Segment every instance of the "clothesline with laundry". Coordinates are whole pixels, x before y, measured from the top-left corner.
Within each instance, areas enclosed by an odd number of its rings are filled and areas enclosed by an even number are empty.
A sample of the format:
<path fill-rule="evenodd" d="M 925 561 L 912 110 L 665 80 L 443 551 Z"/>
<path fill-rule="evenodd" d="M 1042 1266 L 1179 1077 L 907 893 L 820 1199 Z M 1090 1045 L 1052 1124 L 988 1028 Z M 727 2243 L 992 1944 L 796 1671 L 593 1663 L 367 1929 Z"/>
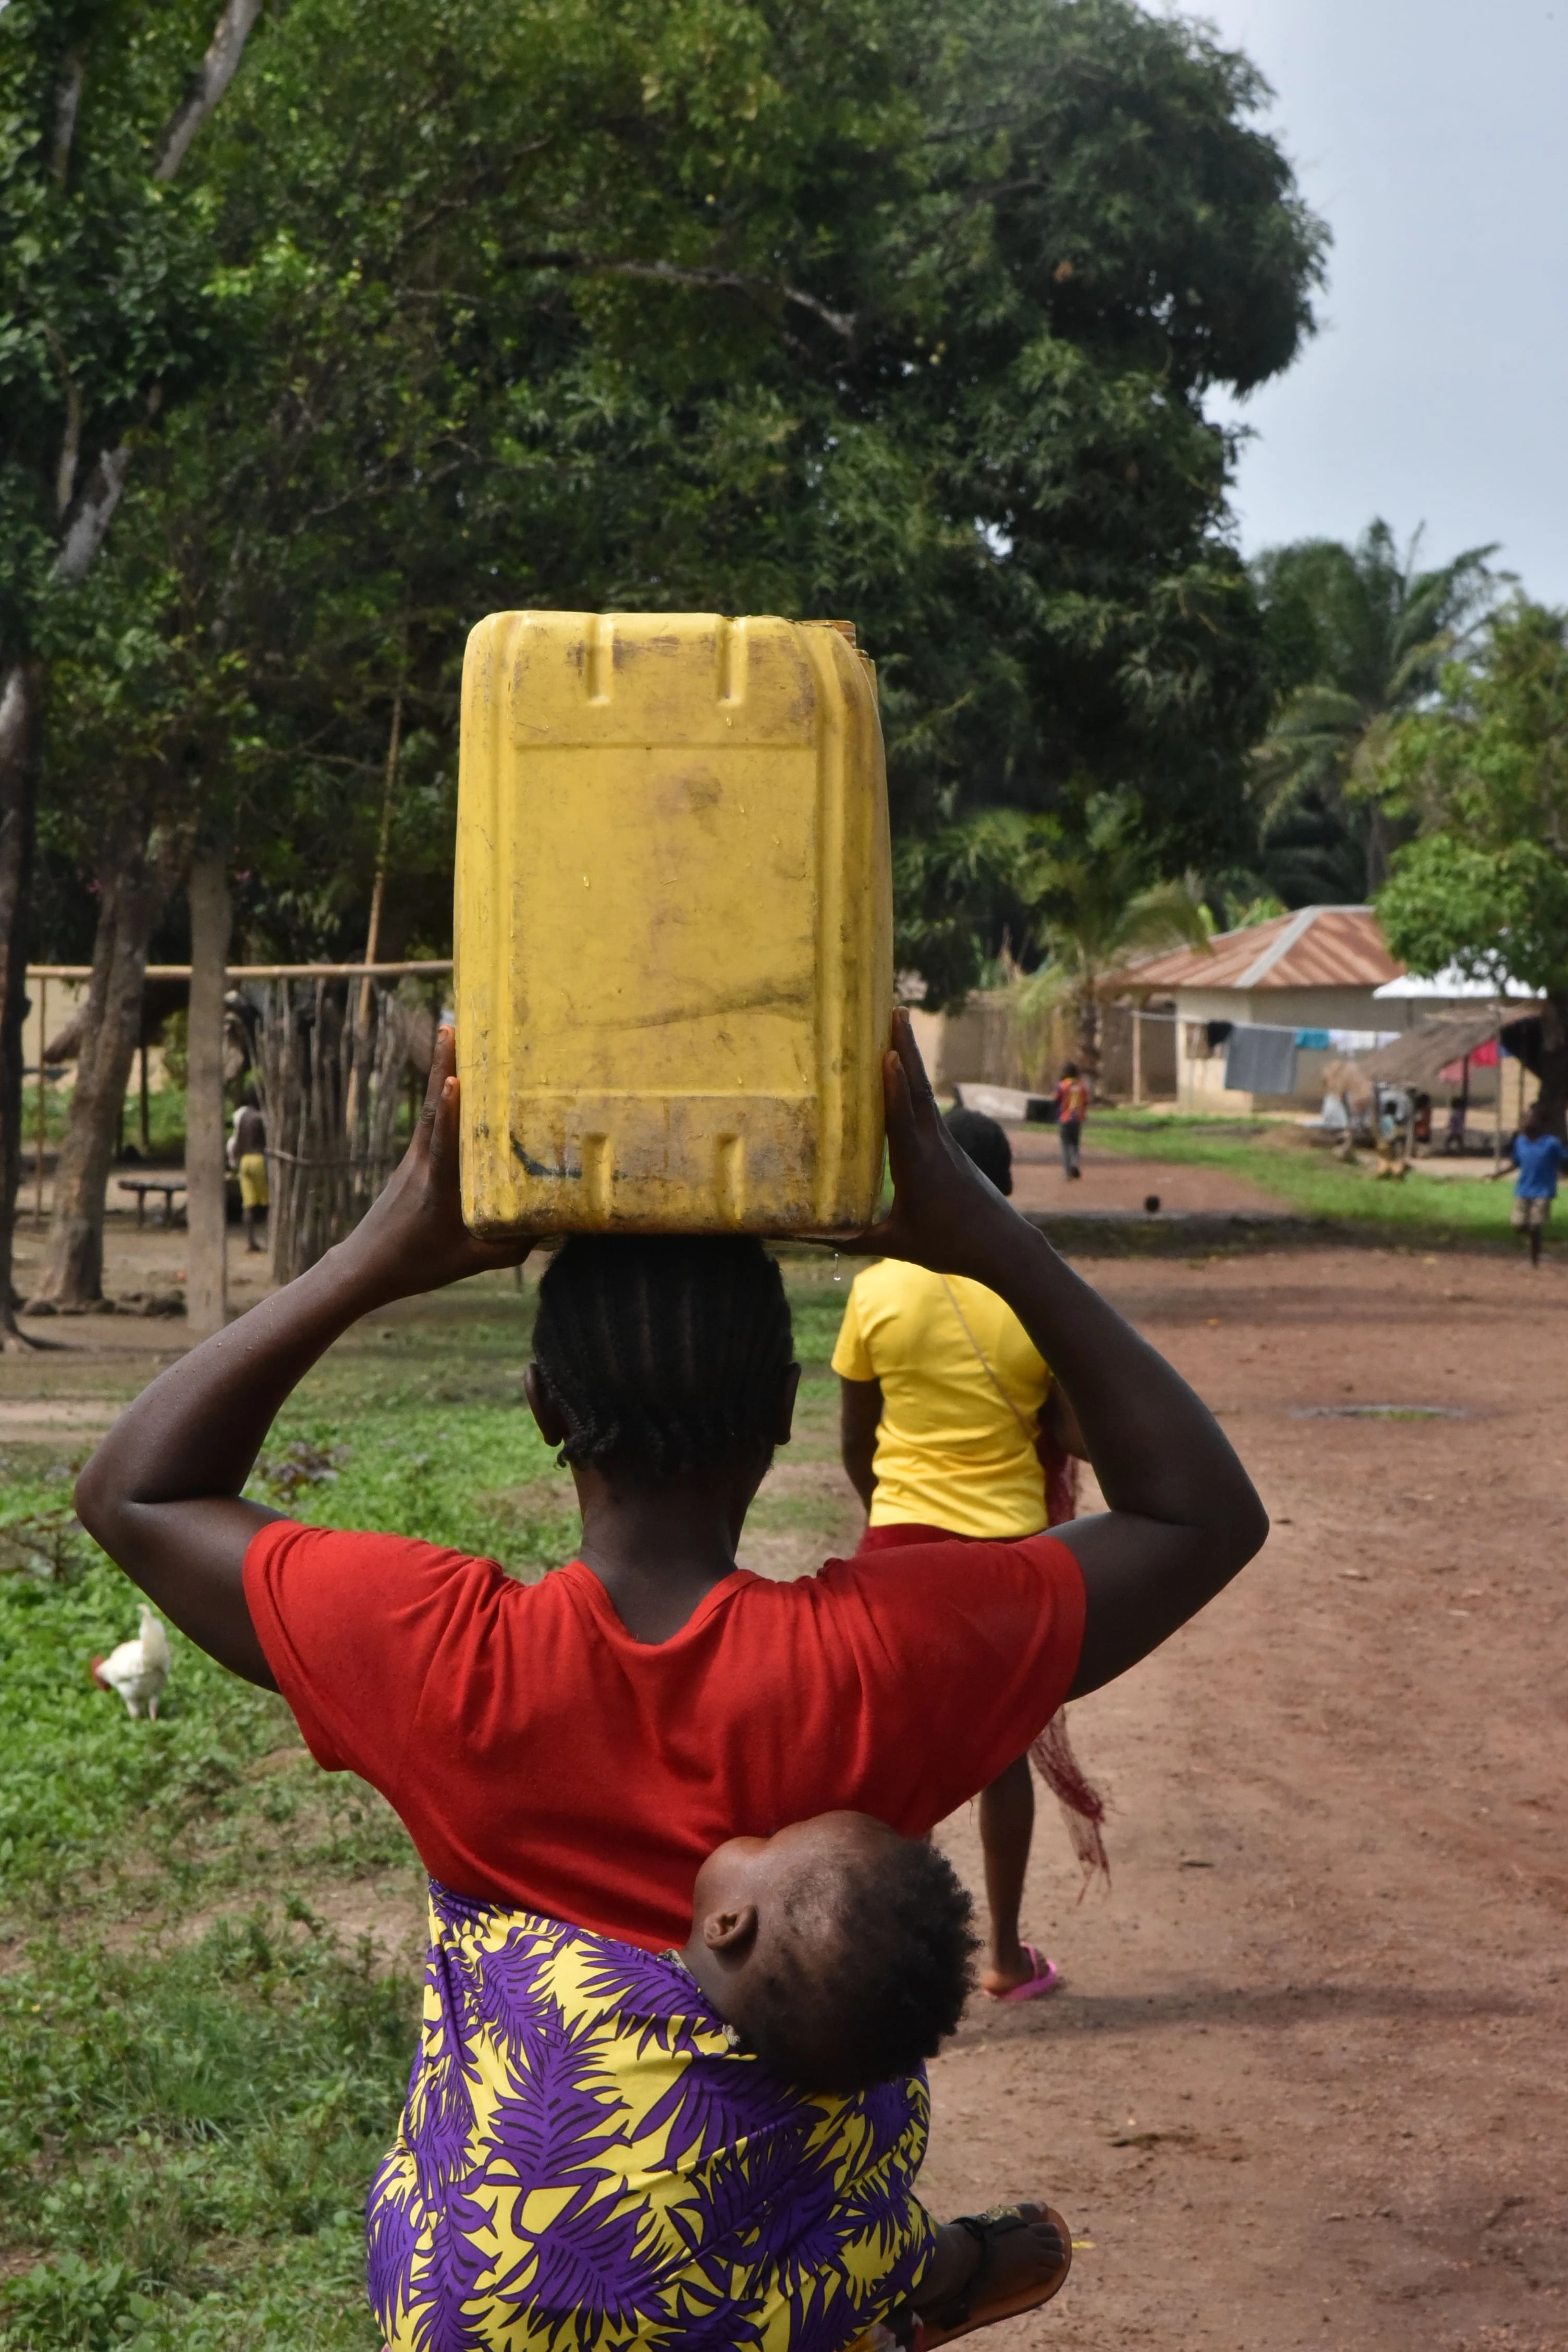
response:
<path fill-rule="evenodd" d="M 1296 1058 L 1299 1052 L 1310 1051 L 1352 1054 L 1371 1051 L 1395 1039 L 1401 1032 L 1213 1022 L 1206 1024 L 1211 1048 L 1224 1043 L 1226 1050 L 1225 1088 L 1258 1094 L 1287 1096 L 1296 1092 Z"/>
<path fill-rule="evenodd" d="M 1291 1035 L 1299 1050 L 1349 1052 L 1370 1051 L 1392 1042 L 1405 1033 L 1401 1031 L 1291 1026 L 1288 1024 L 1238 1024 L 1226 1019 L 1198 1021 L 1175 1012 L 1133 1006 L 1132 1016 L 1136 1021 L 1172 1024 L 1205 1031 L 1211 1050 L 1224 1044 L 1238 1030 Z"/>

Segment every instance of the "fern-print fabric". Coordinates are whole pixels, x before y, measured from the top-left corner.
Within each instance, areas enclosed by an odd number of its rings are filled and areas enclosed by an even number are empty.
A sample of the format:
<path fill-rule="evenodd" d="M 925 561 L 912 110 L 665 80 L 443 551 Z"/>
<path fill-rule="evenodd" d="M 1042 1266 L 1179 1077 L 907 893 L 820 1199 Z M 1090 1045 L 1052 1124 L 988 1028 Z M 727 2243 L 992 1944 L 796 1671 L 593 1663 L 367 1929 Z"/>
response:
<path fill-rule="evenodd" d="M 616 2352 L 636 2346 L 699 2352 L 870 2352 L 925 2272 L 935 2228 L 913 2191 L 929 2130 L 924 2074 L 890 2082 L 855 2097 L 806 2096 L 734 2048 L 690 1976 L 676 1961 L 537 1916 L 464 1899 L 433 1884 L 422 2036 L 396 2143 L 374 2179 L 367 2210 L 370 2297 L 392 2352 Z"/>

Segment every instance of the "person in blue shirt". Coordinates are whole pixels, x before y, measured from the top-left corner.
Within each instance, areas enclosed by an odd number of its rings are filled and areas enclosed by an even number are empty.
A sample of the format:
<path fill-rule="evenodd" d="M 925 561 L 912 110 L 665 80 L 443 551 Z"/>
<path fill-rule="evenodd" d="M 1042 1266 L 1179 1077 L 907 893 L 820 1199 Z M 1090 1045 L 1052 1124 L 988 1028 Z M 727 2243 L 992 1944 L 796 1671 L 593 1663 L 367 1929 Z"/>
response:
<path fill-rule="evenodd" d="M 1539 1101 L 1531 1106 L 1509 1148 L 1507 1160 L 1518 1171 L 1510 1218 L 1513 1228 L 1527 1234 L 1532 1267 L 1539 1265 L 1543 1234 L 1557 1191 L 1560 1171 L 1568 1167 L 1568 1146 L 1547 1128 Z"/>

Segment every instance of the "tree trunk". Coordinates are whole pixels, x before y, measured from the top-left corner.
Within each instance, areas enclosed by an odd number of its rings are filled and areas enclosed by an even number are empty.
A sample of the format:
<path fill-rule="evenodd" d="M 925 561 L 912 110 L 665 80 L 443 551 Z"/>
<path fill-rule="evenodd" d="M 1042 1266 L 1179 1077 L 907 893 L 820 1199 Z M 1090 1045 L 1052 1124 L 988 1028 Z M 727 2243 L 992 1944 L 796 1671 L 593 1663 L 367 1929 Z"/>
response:
<path fill-rule="evenodd" d="M 26 1344 L 16 1326 L 13 1268 L 15 1214 L 20 1171 L 23 1108 L 23 1024 L 26 1011 L 26 912 L 35 834 L 43 679 L 40 665 L 26 659 L 0 666 L 0 1342 L 9 1353 Z"/>
<path fill-rule="evenodd" d="M 1414 819 L 1395 817 L 1379 803 L 1373 802 L 1369 814 L 1366 837 L 1366 898 L 1371 904 L 1389 879 L 1392 860 L 1396 851 L 1415 837 L 1417 827 Z"/>
<path fill-rule="evenodd" d="M 1568 1127 L 1564 1123 L 1568 1109 L 1568 991 L 1549 991 L 1542 1008 L 1542 1062 L 1540 1104 L 1546 1128 L 1564 1142 L 1568 1142 Z"/>
<path fill-rule="evenodd" d="M 222 97 L 239 65 L 250 32 L 261 12 L 262 0 L 226 0 L 205 58 L 163 132 L 153 173 L 154 179 L 163 183 L 174 177 L 193 140 Z"/>
<path fill-rule="evenodd" d="M 102 1297 L 105 1191 L 119 1139 L 124 1100 L 140 1034 L 144 977 L 149 942 L 177 876 L 174 856 L 142 843 L 107 859 L 73 1093 L 58 1166 L 47 1257 L 35 1301 L 61 1309 L 87 1307 Z"/>
<path fill-rule="evenodd" d="M 226 972 L 233 909 L 222 856 L 206 855 L 193 864 L 188 888 L 191 919 L 191 981 L 187 1042 L 186 1169 L 188 1328 L 194 1341 L 208 1338 L 224 1327 L 227 1313 L 226 1129 L 223 1067 Z"/>
<path fill-rule="evenodd" d="M 39 742 L 45 673 L 41 660 L 31 655 L 0 663 L 0 1343 L 8 1353 L 29 1344 L 16 1328 L 13 1280 L 15 1215 L 20 1170 L 23 1065 L 22 1034 L 26 1008 L 26 909 L 36 836 Z M 230 83 L 260 11 L 263 0 L 225 0 L 205 58 L 159 140 L 153 176 L 163 183 L 174 177 L 192 142 Z M 128 439 L 100 454 L 84 494 L 65 516 L 54 570 L 57 582 L 70 588 L 80 583 L 100 552 L 123 489 L 132 446 Z M 74 103 L 68 119 L 57 121 L 56 172 L 68 168 L 76 125 Z M 72 426 L 68 402 L 66 442 L 70 446 L 69 486 L 74 491 L 80 425 Z M 162 383 L 149 384 L 144 413 L 149 423 L 162 404 Z M 67 480 L 63 461 L 55 467 L 56 493 Z"/>
<path fill-rule="evenodd" d="M 1100 1005 L 1093 980 L 1078 992 L 1074 1006 L 1074 1025 L 1076 1032 L 1075 1057 L 1084 1076 L 1091 1081 L 1098 1076 L 1100 1058 L 1099 1045 Z"/>

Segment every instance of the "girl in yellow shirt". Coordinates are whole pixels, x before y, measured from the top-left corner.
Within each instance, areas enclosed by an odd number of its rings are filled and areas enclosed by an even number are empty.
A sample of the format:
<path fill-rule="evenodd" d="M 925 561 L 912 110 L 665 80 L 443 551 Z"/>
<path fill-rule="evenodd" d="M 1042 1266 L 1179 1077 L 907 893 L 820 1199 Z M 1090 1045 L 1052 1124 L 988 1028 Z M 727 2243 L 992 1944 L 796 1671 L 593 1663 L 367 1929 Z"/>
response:
<path fill-rule="evenodd" d="M 841 1381 L 842 1454 L 846 1469 L 868 1510 L 864 1549 L 963 1538 L 1001 1539 L 1035 1534 L 1072 1512 L 1071 1488 L 1048 1498 L 1043 1451 L 1063 1465 L 1084 1450 L 1069 1409 L 1018 1318 L 999 1297 L 977 1282 L 889 1258 L 861 1272 L 852 1286 L 832 1363 Z M 1047 1993 L 1059 1979 L 1056 1966 L 1019 1936 L 1019 1919 L 1036 1807 L 1027 1754 L 983 1790 L 979 1816 L 992 1930 L 981 1985 L 993 1998 L 1024 2000 Z M 955 1141 L 1005 1196 L 1012 1191 L 1011 1150 L 1003 1128 L 981 1113 L 955 1109 L 945 1122 Z"/>

